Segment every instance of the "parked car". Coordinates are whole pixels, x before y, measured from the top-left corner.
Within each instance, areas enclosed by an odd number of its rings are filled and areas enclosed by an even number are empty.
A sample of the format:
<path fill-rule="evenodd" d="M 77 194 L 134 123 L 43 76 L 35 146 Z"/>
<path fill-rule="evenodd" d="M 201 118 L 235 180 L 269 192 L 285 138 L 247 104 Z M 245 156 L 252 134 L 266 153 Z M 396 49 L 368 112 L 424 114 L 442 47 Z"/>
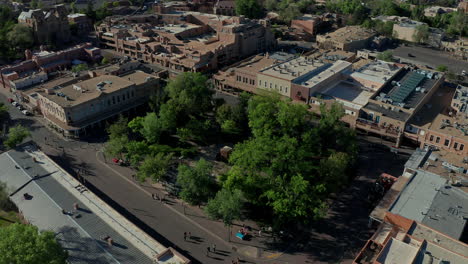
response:
<path fill-rule="evenodd" d="M 413 54 L 409 53 L 408 52 L 408 57 L 415 57 Z"/>
<path fill-rule="evenodd" d="M 18 110 L 23 111 L 24 109 L 25 108 L 21 105 L 19 104 L 16 106 Z"/>
<path fill-rule="evenodd" d="M 8 98 L 8 102 L 11 103 L 15 102 L 14 99 L 10 98 Z"/>
<path fill-rule="evenodd" d="M 22 110 L 21 112 L 26 116 L 28 116 L 33 115 L 27 110 Z"/>
<path fill-rule="evenodd" d="M 12 104 L 13 106 L 17 107 L 19 104 L 17 102 L 13 101 Z"/>
<path fill-rule="evenodd" d="M 462 70 L 461 74 L 462 76 L 466 76 L 467 74 L 466 70 Z"/>

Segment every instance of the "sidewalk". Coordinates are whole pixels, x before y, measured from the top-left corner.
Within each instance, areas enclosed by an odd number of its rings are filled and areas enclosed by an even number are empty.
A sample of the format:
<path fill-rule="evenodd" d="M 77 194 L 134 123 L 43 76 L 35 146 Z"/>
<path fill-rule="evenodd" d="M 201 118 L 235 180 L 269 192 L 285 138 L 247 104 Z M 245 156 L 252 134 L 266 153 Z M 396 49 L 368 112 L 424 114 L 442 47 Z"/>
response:
<path fill-rule="evenodd" d="M 131 178 L 136 172 L 130 168 L 121 166 L 105 161 L 102 152 L 98 152 L 96 158 L 99 163 L 111 170 L 118 176 L 135 186 L 149 196 L 155 194 L 161 197 L 165 197 L 164 202 L 165 206 L 175 212 L 180 216 L 186 219 L 224 244 L 238 253 L 246 257 L 254 259 L 257 261 L 268 262 L 276 259 L 276 263 L 285 263 L 277 261 L 278 257 L 282 256 L 283 252 L 271 251 L 264 244 L 272 243 L 273 237 L 264 231 L 259 237 L 258 233 L 259 227 L 252 221 L 235 222 L 230 231 L 221 221 L 211 220 L 205 215 L 202 209 L 195 206 L 191 206 L 183 201 L 170 196 L 165 190 L 161 183 L 157 183 L 153 184 L 149 182 L 141 183 Z M 236 231 L 241 228 L 243 224 L 252 228 L 249 233 L 253 236 L 250 241 L 241 240 L 235 236 Z"/>

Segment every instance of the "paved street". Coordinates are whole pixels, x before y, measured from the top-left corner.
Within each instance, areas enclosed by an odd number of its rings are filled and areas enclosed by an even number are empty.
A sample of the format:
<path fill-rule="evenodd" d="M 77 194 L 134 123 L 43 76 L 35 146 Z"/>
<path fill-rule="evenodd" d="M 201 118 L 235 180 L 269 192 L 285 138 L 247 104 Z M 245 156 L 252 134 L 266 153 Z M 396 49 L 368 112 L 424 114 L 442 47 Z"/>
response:
<path fill-rule="evenodd" d="M 351 186 L 342 192 L 333 204 L 326 219 L 318 222 L 309 234 L 305 234 L 297 245 L 288 241 L 289 247 L 286 254 L 268 250 L 267 244 L 261 246 L 265 251 L 250 251 L 251 247 L 239 241 L 226 242 L 227 232 L 222 223 L 209 220 L 196 213 L 196 209 L 188 210 L 186 216 L 182 206 L 170 198 L 166 204 L 152 200 L 151 193 L 159 191 L 147 186 L 140 186 L 131 179 L 131 173 L 125 168 L 106 163 L 99 151 L 104 143 L 98 139 L 89 139 L 94 143 L 87 143 L 62 140 L 37 121 L 41 117 L 25 117 L 16 109 L 10 106 L 11 118 L 32 129 L 33 138 L 49 156 L 75 176 L 78 171 L 85 176 L 86 180 L 99 189 L 98 194 L 114 207 L 156 239 L 166 246 L 171 246 L 193 259 L 195 263 L 229 263 L 242 252 L 241 258 L 246 263 L 309 263 L 350 262 L 356 253 L 370 236 L 371 230 L 367 229 L 368 215 L 370 211 L 365 200 L 367 189 L 372 181 L 382 172 L 390 173 L 396 176 L 400 174 L 407 156 L 393 154 L 386 150 L 372 148 L 366 144 L 361 145 L 365 154 L 361 155 L 358 176 L 353 182 Z M 206 248 L 213 243 L 217 245 L 218 253 L 206 256 Z M 184 242 L 183 232 L 191 232 L 193 238 Z M 0 101 L 6 102 L 6 98 L 0 94 Z M 255 252 L 263 258 L 255 259 Z M 244 256 L 247 251 L 252 258 Z M 233 251 L 234 246 L 238 252 Z"/>
<path fill-rule="evenodd" d="M 394 57 L 400 57 L 403 61 L 413 63 L 424 65 L 427 65 L 435 69 L 439 65 L 445 65 L 452 71 L 457 74 L 459 74 L 464 70 L 468 70 L 468 62 L 455 59 L 452 57 L 450 57 L 448 53 L 435 50 L 430 48 L 414 46 L 400 46 L 392 50 Z M 409 54 L 413 55 L 414 57 L 407 56 Z"/>

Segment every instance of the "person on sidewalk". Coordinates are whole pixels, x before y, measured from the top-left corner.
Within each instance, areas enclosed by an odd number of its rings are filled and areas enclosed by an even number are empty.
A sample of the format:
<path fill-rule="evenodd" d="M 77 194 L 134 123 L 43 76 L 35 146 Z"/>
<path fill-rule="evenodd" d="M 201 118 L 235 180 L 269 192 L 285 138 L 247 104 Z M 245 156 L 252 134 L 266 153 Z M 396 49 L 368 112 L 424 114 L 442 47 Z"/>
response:
<path fill-rule="evenodd" d="M 187 241 L 187 232 L 184 232 L 184 241 Z"/>
<path fill-rule="evenodd" d="M 206 257 L 207 256 L 209 256 L 210 251 L 210 247 L 207 247 Z"/>
<path fill-rule="evenodd" d="M 188 238 L 191 239 L 192 237 L 191 232 L 188 232 Z"/>
<path fill-rule="evenodd" d="M 216 250 L 216 245 L 214 244 L 212 244 L 212 250 L 215 254 Z"/>

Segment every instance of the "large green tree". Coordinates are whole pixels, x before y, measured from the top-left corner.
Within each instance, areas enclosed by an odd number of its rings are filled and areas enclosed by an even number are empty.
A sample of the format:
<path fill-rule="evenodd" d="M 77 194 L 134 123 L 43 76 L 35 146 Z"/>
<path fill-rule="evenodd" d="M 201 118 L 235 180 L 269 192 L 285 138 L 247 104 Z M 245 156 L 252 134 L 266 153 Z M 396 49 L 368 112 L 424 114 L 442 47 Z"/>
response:
<path fill-rule="evenodd" d="M 63 250 L 56 240 L 53 232 L 44 231 L 40 232 L 37 227 L 30 225 L 26 225 L 16 223 L 0 229 L 0 263 L 25 264 L 35 264 L 39 263 L 48 264 L 66 264 L 67 252 Z"/>
<path fill-rule="evenodd" d="M 157 182 L 161 180 L 167 172 L 171 163 L 172 158 L 172 154 L 167 155 L 163 153 L 159 153 L 154 156 L 147 156 L 139 167 L 137 175 L 138 180 L 142 182 L 149 178 L 154 182 Z"/>
<path fill-rule="evenodd" d="M 258 18 L 262 16 L 262 9 L 260 4 L 259 1 L 255 0 L 235 0 L 235 6 L 236 14 L 239 15 L 243 15 L 249 18 Z"/>
<path fill-rule="evenodd" d="M 338 189 L 348 178 L 350 168 L 354 161 L 357 149 L 354 134 L 351 130 L 345 127 L 340 120 L 344 113 L 341 105 L 335 104 L 329 107 L 322 105 L 320 118 L 316 120 L 304 105 L 292 104 L 275 96 L 254 97 L 249 101 L 248 112 L 249 124 L 253 137 L 235 146 L 229 160 L 232 167 L 223 180 L 223 187 L 231 190 L 238 189 L 243 191 L 247 200 L 257 206 L 270 208 L 277 223 L 285 223 L 293 221 L 306 221 L 323 216 L 326 208 L 325 201 L 327 194 Z M 320 167 L 326 165 L 329 170 L 321 170 Z"/>
<path fill-rule="evenodd" d="M 424 24 L 422 25 L 418 25 L 416 28 L 416 30 L 413 36 L 413 40 L 418 43 L 422 43 L 427 41 L 429 37 L 429 26 Z"/>
<path fill-rule="evenodd" d="M 204 159 L 200 159 L 193 168 L 186 165 L 180 165 L 178 169 L 177 183 L 181 186 L 181 190 L 180 195 L 183 200 L 191 204 L 195 205 L 199 205 L 204 203 L 208 201 L 208 199 L 212 197 L 215 191 L 215 187 L 216 183 L 211 173 L 212 169 L 212 165 Z"/>
<path fill-rule="evenodd" d="M 122 116 L 120 116 L 119 119 L 108 127 L 107 131 L 109 135 L 109 139 L 106 143 L 104 150 L 105 154 L 113 158 L 118 157 L 123 159 L 123 155 L 126 151 L 126 146 L 129 140 L 128 137 L 128 120 Z"/>
<path fill-rule="evenodd" d="M 16 24 L 7 34 L 7 39 L 12 46 L 17 50 L 23 50 L 32 47 L 34 42 L 33 34 L 31 28 L 21 24 Z"/>
<path fill-rule="evenodd" d="M 230 228 L 235 220 L 240 220 L 242 215 L 242 211 L 244 202 L 243 196 L 241 191 L 236 189 L 236 190 L 221 189 L 221 190 L 217 192 L 215 197 L 209 200 L 206 207 L 205 206 L 205 211 L 210 218 L 216 220 L 221 219 L 225 225 L 229 227 L 229 232 L 228 236 L 230 237 Z"/>
<path fill-rule="evenodd" d="M 4 145 L 9 148 L 13 148 L 17 146 L 19 144 L 23 142 L 23 140 L 30 136 L 30 131 L 26 128 L 21 125 L 16 125 L 16 126 L 9 129 L 8 137 L 6 141 L 5 139 Z"/>

